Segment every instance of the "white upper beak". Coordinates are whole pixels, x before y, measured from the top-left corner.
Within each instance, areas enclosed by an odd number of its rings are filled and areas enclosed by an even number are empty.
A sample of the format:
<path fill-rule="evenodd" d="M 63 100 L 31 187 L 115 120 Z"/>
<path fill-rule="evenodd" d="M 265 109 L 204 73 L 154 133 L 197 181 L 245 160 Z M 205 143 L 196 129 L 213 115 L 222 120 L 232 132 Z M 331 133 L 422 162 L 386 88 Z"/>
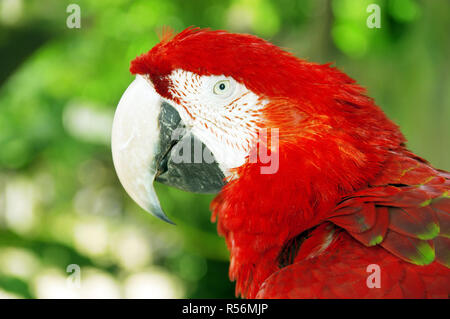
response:
<path fill-rule="evenodd" d="M 114 165 L 118 176 L 127 193 L 145 210 L 166 221 L 171 222 L 161 208 L 153 186 L 156 173 L 156 168 L 154 164 L 154 154 L 158 153 L 159 128 L 158 117 L 161 110 L 161 98 L 152 85 L 143 76 L 137 75 L 135 80 L 129 86 L 121 98 L 115 113 L 112 129 L 112 152 Z"/>

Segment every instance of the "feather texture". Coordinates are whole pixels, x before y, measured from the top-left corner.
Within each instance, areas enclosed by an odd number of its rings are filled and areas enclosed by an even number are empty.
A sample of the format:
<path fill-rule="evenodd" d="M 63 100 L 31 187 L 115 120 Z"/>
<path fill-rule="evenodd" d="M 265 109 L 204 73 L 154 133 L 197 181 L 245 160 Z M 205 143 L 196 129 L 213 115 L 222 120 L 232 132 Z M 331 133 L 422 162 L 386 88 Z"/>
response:
<path fill-rule="evenodd" d="M 415 157 L 407 157 L 403 158 L 401 154 L 393 153 L 393 157 L 386 164 L 386 171 L 374 181 L 375 187 L 360 191 L 345 198 L 335 210 L 337 216 L 328 219 L 346 230 L 356 239 L 368 247 L 378 244 L 396 256 L 417 265 L 426 265 L 436 261 L 448 266 L 448 253 L 450 247 L 444 238 L 448 238 L 450 213 L 450 200 L 447 195 L 450 184 L 450 180 L 441 171 L 435 170 L 422 159 Z M 394 181 L 386 185 L 387 192 L 383 194 L 383 186 L 379 185 L 381 181 L 386 182 L 386 172 Z M 377 216 L 378 223 L 371 224 L 363 221 L 373 221 L 374 211 Z"/>
<path fill-rule="evenodd" d="M 271 275 L 263 284 L 256 297 L 261 298 L 392 298 L 448 298 L 449 294 L 450 280 L 448 268 L 436 263 L 426 266 L 417 266 L 398 258 L 380 246 L 376 246 L 368 249 L 354 239 L 347 232 L 340 232 L 337 237 L 335 243 L 325 252 L 315 258 L 305 259 L 282 269 Z M 372 274 L 367 267 L 373 264 L 379 265 L 380 286 L 371 288 L 367 284 L 368 276 Z"/>

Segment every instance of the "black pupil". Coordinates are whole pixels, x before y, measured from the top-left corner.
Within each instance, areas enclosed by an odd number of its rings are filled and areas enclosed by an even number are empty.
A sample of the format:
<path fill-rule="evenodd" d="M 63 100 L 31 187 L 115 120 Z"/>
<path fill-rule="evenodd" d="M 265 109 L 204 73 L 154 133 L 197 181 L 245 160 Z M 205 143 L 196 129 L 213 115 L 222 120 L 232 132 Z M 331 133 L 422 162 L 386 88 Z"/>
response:
<path fill-rule="evenodd" d="M 224 90 L 225 88 L 225 84 L 223 83 L 222 82 L 219 86 L 220 91 L 221 90 Z"/>

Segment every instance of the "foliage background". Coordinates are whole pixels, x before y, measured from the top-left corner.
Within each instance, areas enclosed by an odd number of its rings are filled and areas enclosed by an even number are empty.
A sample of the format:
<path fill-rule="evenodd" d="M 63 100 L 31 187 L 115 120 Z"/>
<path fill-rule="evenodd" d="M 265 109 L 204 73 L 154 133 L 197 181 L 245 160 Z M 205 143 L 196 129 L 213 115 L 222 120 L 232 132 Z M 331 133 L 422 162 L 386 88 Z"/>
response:
<path fill-rule="evenodd" d="M 391 118 L 398 123 L 409 140 L 409 147 L 439 168 L 450 170 L 450 86 L 449 71 L 450 43 L 448 39 L 450 2 L 445 0 L 422 1 L 416 0 L 236 0 L 208 1 L 117 0 L 101 1 L 73 0 L 0 0 L 0 297 L 46 298 L 81 297 L 141 298 L 154 297 L 233 297 L 234 289 L 227 276 L 228 256 L 223 240 L 216 235 L 215 225 L 210 223 L 208 205 L 212 197 L 188 194 L 159 185 L 157 189 L 163 206 L 177 226 L 165 224 L 148 215 L 130 200 L 118 182 L 113 169 L 109 143 L 111 122 L 116 104 L 133 77 L 128 73 L 129 61 L 157 43 L 156 29 L 168 25 L 179 31 L 190 25 L 256 34 L 290 50 L 300 57 L 323 63 L 331 61 L 364 85 Z M 380 30 L 366 28 L 367 5 L 371 3 L 380 4 L 382 17 Z M 80 29 L 68 29 L 66 8 L 69 3 L 80 4 L 82 19 Z M 69 264 L 81 266 L 81 287 L 77 288 L 67 284 Z"/>

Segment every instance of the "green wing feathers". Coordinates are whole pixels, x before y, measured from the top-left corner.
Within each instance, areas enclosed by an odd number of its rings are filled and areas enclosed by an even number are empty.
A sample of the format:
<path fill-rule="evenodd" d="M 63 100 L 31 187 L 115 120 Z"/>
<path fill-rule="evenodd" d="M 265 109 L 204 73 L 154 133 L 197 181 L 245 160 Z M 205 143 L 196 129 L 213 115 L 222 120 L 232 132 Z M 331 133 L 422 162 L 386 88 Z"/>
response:
<path fill-rule="evenodd" d="M 338 206 L 329 220 L 338 226 L 346 229 L 351 236 L 367 246 L 381 245 L 385 249 L 396 256 L 411 263 L 419 265 L 428 265 L 435 261 L 450 268 L 450 173 L 434 169 L 425 161 L 407 152 L 407 157 L 395 154 L 382 173 L 370 187 L 344 198 Z"/>

